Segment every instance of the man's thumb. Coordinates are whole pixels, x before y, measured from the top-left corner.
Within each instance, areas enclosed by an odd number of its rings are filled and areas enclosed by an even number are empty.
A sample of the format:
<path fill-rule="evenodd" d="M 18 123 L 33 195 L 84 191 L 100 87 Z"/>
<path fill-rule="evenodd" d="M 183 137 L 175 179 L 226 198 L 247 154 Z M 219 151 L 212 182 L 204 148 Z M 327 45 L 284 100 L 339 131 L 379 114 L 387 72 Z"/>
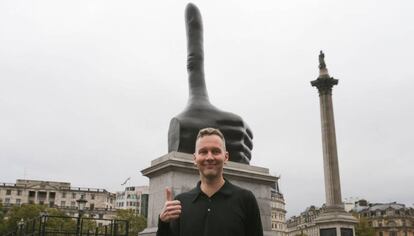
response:
<path fill-rule="evenodd" d="M 170 187 L 168 187 L 165 189 L 166 201 L 172 201 L 173 199 L 173 195 L 172 191 Z"/>

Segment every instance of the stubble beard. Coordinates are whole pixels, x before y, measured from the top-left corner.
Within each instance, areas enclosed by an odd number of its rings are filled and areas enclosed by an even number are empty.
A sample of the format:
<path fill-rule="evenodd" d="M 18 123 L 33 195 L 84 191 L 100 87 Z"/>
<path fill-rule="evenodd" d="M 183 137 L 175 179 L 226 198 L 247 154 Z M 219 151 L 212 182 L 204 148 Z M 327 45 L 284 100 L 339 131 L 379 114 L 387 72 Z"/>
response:
<path fill-rule="evenodd" d="M 222 178 L 223 178 L 223 170 L 221 166 L 221 169 L 215 169 L 217 168 L 211 169 L 209 169 L 199 170 L 200 174 L 200 177 L 204 179 L 209 182 L 213 182 Z"/>

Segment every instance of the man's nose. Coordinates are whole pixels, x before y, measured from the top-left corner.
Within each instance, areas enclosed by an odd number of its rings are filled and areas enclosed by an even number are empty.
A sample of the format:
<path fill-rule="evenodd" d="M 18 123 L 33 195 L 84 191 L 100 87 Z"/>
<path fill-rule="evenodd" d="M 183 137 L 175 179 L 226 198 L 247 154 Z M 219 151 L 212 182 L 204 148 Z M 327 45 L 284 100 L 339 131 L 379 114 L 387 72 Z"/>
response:
<path fill-rule="evenodd" d="M 206 159 L 209 160 L 214 159 L 213 156 L 212 152 L 208 152 L 207 155 Z"/>

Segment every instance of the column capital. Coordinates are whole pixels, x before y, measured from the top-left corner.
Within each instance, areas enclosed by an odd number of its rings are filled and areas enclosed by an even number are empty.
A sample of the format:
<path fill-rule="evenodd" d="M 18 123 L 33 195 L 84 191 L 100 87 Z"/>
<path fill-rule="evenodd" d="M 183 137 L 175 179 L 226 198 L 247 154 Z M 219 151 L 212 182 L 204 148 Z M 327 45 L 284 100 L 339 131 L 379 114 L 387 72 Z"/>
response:
<path fill-rule="evenodd" d="M 320 95 L 331 94 L 332 88 L 333 86 L 338 84 L 338 80 L 333 78 L 333 77 L 324 76 L 320 76 L 315 80 L 311 81 L 311 85 L 318 88 L 319 93 Z"/>

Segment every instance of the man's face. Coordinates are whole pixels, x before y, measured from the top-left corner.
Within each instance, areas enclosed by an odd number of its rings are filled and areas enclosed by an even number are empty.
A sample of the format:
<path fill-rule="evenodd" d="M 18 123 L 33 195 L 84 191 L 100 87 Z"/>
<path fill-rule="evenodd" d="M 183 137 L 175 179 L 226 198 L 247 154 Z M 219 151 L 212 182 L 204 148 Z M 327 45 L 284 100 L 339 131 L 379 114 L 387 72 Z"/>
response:
<path fill-rule="evenodd" d="M 224 147 L 223 142 L 219 136 L 215 135 L 207 135 L 197 140 L 196 145 L 196 150 L 194 154 L 194 162 L 199 170 L 201 176 L 208 179 L 214 179 L 222 177 L 224 163 L 228 161 L 228 152 L 226 152 Z"/>

